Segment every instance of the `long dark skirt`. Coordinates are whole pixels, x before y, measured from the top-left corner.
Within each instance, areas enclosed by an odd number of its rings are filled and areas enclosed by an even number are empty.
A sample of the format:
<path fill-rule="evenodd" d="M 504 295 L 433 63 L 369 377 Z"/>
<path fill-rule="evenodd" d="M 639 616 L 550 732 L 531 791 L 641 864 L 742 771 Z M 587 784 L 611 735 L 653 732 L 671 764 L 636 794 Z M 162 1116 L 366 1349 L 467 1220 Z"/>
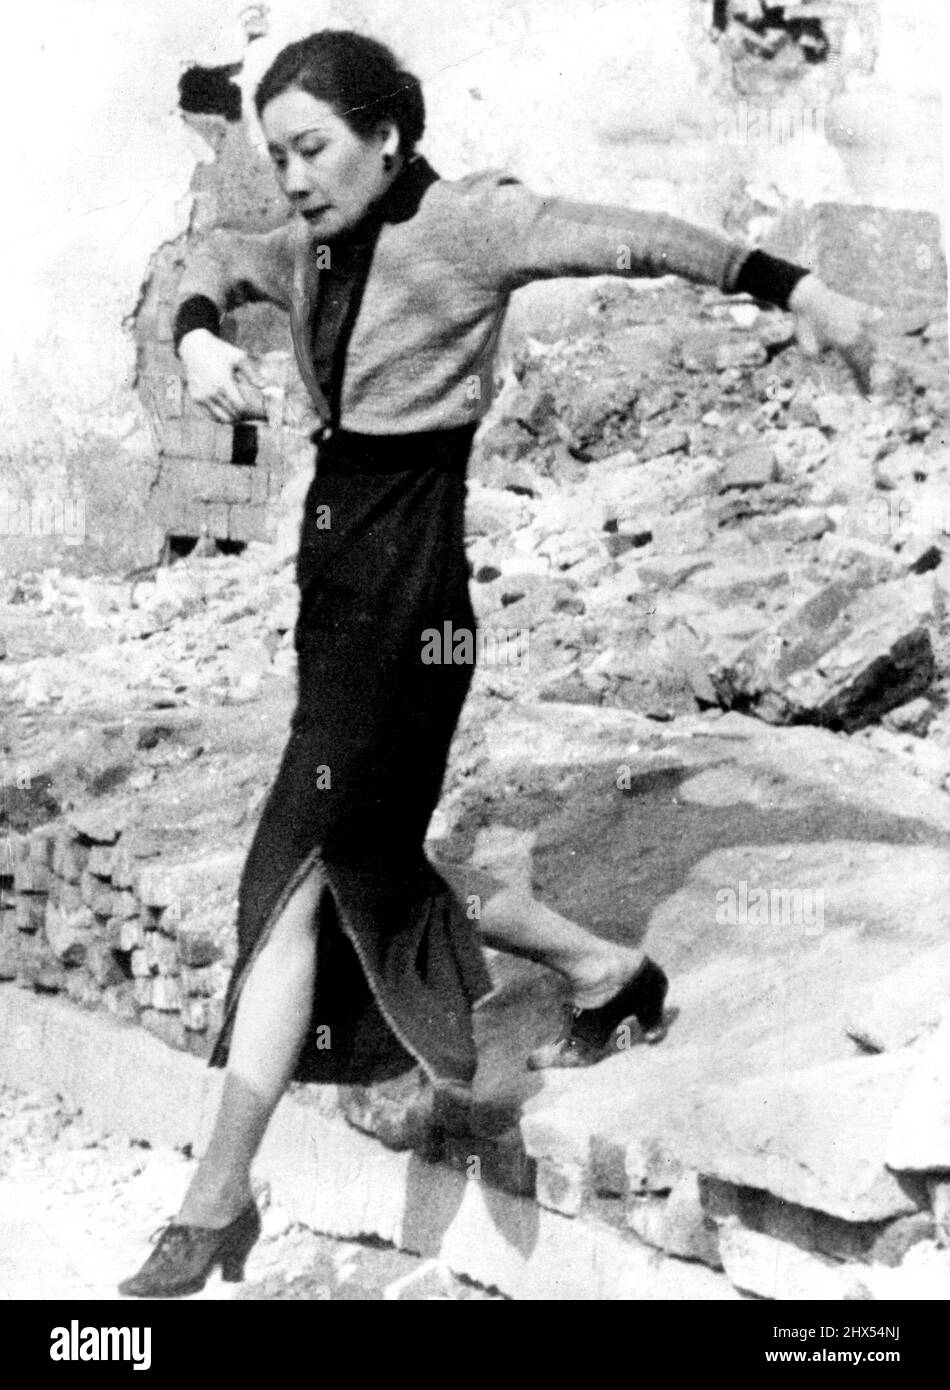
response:
<path fill-rule="evenodd" d="M 490 988 L 473 920 L 422 851 L 428 823 L 440 794 L 449 747 L 473 672 L 469 664 L 423 662 L 425 630 L 474 630 L 464 545 L 465 470 L 474 431 L 468 428 L 425 435 L 374 438 L 341 433 L 319 446 L 318 469 L 306 500 L 297 570 L 301 599 L 295 639 L 298 661 L 298 699 L 285 752 L 243 869 L 238 908 L 238 956 L 226 999 L 225 1021 L 211 1058 L 212 1066 L 225 1065 L 239 990 L 282 909 L 309 871 L 318 868 L 323 886 L 314 924 L 318 942 L 312 1022 L 295 1078 L 360 1085 L 421 1065 L 433 1079 L 469 1082 L 476 1067 L 470 1009 Z"/>

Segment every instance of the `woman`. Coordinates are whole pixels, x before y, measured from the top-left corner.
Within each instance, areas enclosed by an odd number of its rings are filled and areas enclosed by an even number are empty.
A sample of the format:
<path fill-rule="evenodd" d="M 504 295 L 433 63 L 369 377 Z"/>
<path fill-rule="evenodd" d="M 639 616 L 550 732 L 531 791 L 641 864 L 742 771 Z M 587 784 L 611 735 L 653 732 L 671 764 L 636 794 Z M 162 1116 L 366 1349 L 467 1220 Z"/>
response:
<path fill-rule="evenodd" d="M 256 108 L 292 218 L 267 235 L 214 232 L 189 256 L 180 291 L 175 338 L 193 399 L 221 423 L 240 418 L 256 375 L 246 355 L 217 337 L 221 313 L 245 301 L 267 299 L 289 310 L 298 364 L 324 425 L 316 436 L 318 469 L 307 496 L 297 566 L 301 607 L 295 633 L 300 688 L 288 744 L 247 860 L 238 897 L 238 956 L 211 1065 L 228 1066 L 213 1135 L 177 1217 L 123 1293 L 148 1296 L 193 1293 L 219 1263 L 226 1279 L 238 1278 L 261 1226 L 250 1188 L 250 1165 L 271 1115 L 290 1079 L 364 1083 L 419 1065 L 435 1084 L 468 1086 L 476 1068 L 470 1010 L 490 989 L 473 923 L 423 853 L 424 835 L 440 791 L 449 745 L 472 674 L 468 665 L 427 665 L 421 659 L 426 628 L 474 631 L 464 544 L 465 469 L 476 425 L 488 406 L 494 350 L 510 293 L 534 279 L 571 275 L 672 273 L 790 307 L 811 346 L 834 344 L 864 367 L 866 308 L 831 292 L 806 271 L 674 218 L 538 197 L 506 174 L 486 173 L 446 182 L 414 151 L 425 122 L 422 89 L 383 46 L 353 33 L 325 31 L 282 50 L 256 90 Z M 561 1036 L 531 1057 L 534 1067 L 588 1065 L 606 1054 L 619 1023 L 636 1017 L 648 1042 L 662 1038 L 666 977 L 640 950 L 603 941 L 513 888 L 486 903 L 478 929 L 486 943 L 548 964 L 568 980 L 574 1008 Z"/>

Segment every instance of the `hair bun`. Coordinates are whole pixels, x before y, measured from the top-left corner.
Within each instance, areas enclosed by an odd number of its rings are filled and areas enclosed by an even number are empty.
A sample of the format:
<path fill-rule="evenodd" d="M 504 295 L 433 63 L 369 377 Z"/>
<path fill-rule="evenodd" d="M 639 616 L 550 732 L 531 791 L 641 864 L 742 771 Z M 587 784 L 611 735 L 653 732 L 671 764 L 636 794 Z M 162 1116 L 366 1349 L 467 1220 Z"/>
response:
<path fill-rule="evenodd" d="M 403 118 L 400 122 L 400 128 L 404 140 L 411 149 L 421 138 L 424 132 L 426 120 L 425 102 L 421 83 L 418 76 L 402 68 L 398 73 L 399 87 L 399 103 Z"/>

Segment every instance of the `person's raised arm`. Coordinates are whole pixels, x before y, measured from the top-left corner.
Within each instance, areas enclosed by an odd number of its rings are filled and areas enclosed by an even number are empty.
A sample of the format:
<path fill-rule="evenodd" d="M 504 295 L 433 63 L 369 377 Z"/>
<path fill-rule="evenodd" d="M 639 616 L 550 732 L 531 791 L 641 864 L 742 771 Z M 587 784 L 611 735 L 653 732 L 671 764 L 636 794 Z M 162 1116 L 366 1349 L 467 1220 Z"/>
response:
<path fill-rule="evenodd" d="M 179 286 L 173 332 L 175 347 L 184 366 L 188 390 L 193 400 L 219 423 L 230 423 L 247 413 L 248 401 L 240 389 L 245 385 L 260 391 L 262 385 L 249 354 L 219 338 L 221 315 L 245 303 L 269 301 L 284 309 L 290 309 L 293 283 L 294 229 L 287 223 L 268 233 L 258 234 L 219 229 L 208 234 L 190 250 Z"/>
<path fill-rule="evenodd" d="M 840 350 L 863 392 L 869 391 L 873 345 L 869 329 L 878 311 L 833 291 L 806 268 L 746 245 L 720 231 L 702 227 L 671 215 L 537 195 L 507 174 L 485 176 L 474 195 L 475 273 L 507 293 L 535 280 L 567 276 L 612 275 L 655 277 L 671 274 L 733 294 L 742 293 L 794 313 L 799 343 L 810 356 L 829 346 Z"/>

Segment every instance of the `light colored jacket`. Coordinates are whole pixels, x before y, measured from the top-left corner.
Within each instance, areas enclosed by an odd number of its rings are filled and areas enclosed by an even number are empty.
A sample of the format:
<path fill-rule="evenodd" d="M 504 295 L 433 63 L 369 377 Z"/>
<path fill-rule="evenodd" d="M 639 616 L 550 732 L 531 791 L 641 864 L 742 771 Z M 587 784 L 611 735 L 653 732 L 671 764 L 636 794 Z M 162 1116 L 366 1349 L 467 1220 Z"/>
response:
<path fill-rule="evenodd" d="M 440 179 L 422 159 L 415 159 L 401 177 L 421 180 L 419 204 L 406 220 L 383 221 L 357 316 L 346 349 L 339 424 L 345 429 L 368 434 L 396 434 L 451 428 L 479 420 L 491 404 L 494 352 L 511 292 L 531 282 L 549 278 L 606 275 L 652 277 L 673 274 L 731 292 L 749 249 L 721 233 L 666 215 L 536 195 L 507 172 L 489 171 L 453 180 Z M 291 312 L 295 348 L 303 377 L 321 408 L 308 350 L 322 258 L 328 250 L 302 218 L 296 216 L 271 232 L 254 234 L 220 229 L 209 234 L 189 252 L 179 291 L 179 304 L 194 294 L 209 298 L 222 313 L 250 300 L 268 300 Z"/>

